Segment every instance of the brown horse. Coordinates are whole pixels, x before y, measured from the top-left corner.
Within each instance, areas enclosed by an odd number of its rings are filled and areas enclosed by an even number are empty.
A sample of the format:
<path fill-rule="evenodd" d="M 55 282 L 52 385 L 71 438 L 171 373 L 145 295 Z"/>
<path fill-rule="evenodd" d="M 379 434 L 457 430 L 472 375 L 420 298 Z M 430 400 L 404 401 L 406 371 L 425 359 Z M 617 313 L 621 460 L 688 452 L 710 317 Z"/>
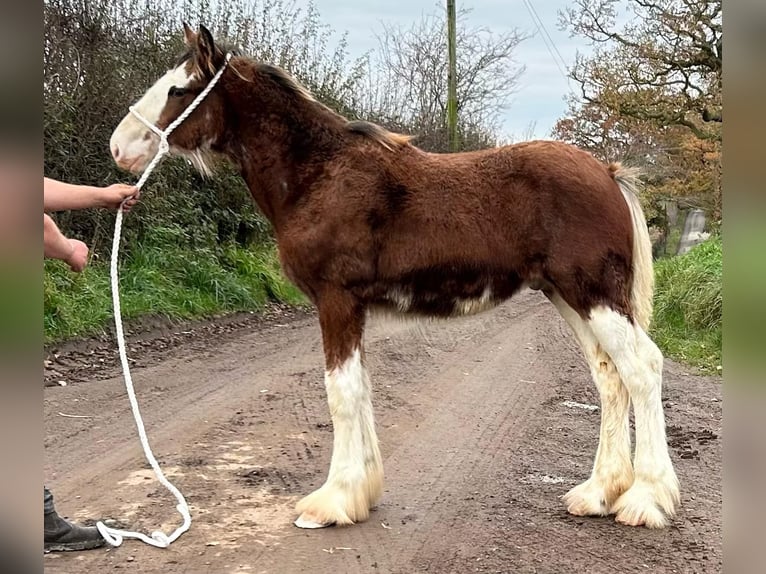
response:
<path fill-rule="evenodd" d="M 526 286 L 543 291 L 560 312 L 579 340 L 600 395 L 602 409 L 600 438 L 591 477 L 563 496 L 570 513 L 578 515 L 616 515 L 617 520 L 630 525 L 665 526 L 679 501 L 678 482 L 668 452 L 661 398 L 662 354 L 646 333 L 652 310 L 653 272 L 647 226 L 635 193 L 635 174 L 616 164 L 606 166 L 576 147 L 550 141 L 527 142 L 478 152 L 431 155 L 413 146 L 407 137 L 366 122 L 348 121 L 324 106 L 282 69 L 235 55 L 206 99 L 168 138 L 173 152 L 187 156 L 203 173 L 209 173 L 212 158 L 223 155 L 238 167 L 258 206 L 273 225 L 284 273 L 317 305 L 326 362 L 325 383 L 334 430 L 333 454 L 326 483 L 298 503 L 298 526 L 315 527 L 364 521 L 382 493 L 383 470 L 373 418 L 370 381 L 364 366 L 363 335 L 367 313 L 378 311 L 424 317 L 452 317 L 488 310 Z M 225 63 L 225 53 L 203 26 L 197 34 L 184 25 L 187 53 L 136 102 L 135 110 L 161 129 L 171 124 Z M 119 166 L 141 173 L 158 150 L 158 137 L 131 113 L 115 129 L 111 142 L 112 155 Z M 636 454 L 632 463 L 629 412 L 631 400 L 635 411 Z"/>

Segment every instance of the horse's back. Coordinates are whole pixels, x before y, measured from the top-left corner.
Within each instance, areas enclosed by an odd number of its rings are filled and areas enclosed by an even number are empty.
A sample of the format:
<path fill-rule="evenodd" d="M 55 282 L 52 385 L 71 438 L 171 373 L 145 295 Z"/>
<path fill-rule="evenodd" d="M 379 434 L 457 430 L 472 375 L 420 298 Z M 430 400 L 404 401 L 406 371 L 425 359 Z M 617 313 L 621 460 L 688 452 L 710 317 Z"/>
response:
<path fill-rule="evenodd" d="M 624 246 L 630 248 L 632 237 L 628 207 L 608 167 L 589 154 L 573 146 L 553 141 L 537 141 L 475 152 L 452 154 L 428 154 L 417 150 L 387 170 L 382 184 L 370 191 L 378 197 L 373 202 L 377 209 L 372 220 L 381 245 L 397 251 L 409 248 L 415 258 L 421 253 L 425 263 L 443 259 L 493 262 L 503 261 L 504 266 L 520 267 L 525 259 L 542 256 L 561 244 L 601 243 L 622 237 Z"/>

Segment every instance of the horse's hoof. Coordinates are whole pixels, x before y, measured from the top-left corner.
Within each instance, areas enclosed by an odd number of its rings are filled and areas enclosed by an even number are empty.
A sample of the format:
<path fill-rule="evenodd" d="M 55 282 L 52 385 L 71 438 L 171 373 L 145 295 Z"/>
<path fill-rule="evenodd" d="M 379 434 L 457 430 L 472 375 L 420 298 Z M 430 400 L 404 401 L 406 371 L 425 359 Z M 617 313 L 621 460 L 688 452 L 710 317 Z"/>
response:
<path fill-rule="evenodd" d="M 334 525 L 334 522 L 327 523 L 325 524 L 316 522 L 312 520 L 305 518 L 303 514 L 294 521 L 294 525 L 299 528 L 308 529 L 316 529 L 328 527 Z"/>

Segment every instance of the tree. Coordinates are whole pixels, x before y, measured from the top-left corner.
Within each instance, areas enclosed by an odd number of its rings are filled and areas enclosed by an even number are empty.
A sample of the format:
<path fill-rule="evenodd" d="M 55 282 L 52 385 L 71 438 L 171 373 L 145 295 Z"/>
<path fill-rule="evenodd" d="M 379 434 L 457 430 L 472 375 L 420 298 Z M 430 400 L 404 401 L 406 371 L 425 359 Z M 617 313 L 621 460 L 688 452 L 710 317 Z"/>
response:
<path fill-rule="evenodd" d="M 701 208 L 717 220 L 721 211 L 720 177 L 721 145 L 719 141 L 699 138 L 682 125 L 661 126 L 656 123 L 618 114 L 594 103 L 581 103 L 572 98 L 567 114 L 556 123 L 553 130 L 553 136 L 587 150 L 605 162 L 619 161 L 644 168 L 645 206 L 650 224 L 662 229 L 663 236 L 669 232 L 663 206 L 670 200 L 682 208 Z"/>
<path fill-rule="evenodd" d="M 647 179 L 646 207 L 659 227 L 666 227 L 662 207 L 669 199 L 684 206 L 704 208 L 717 222 L 721 214 L 721 187 L 720 183 L 722 124 L 721 94 L 722 60 L 721 0 L 576 0 L 562 15 L 562 26 L 570 29 L 571 33 L 590 39 L 596 49 L 589 56 L 579 55 L 569 75 L 579 84 L 579 92 L 570 97 L 568 112 L 554 127 L 554 136 L 585 148 L 606 161 L 620 160 L 643 166 Z"/>
<path fill-rule="evenodd" d="M 457 152 L 459 147 L 457 128 L 457 93 L 456 70 L 456 13 L 455 0 L 447 0 L 448 38 L 448 92 L 447 117 L 450 146 L 450 151 Z"/>
<path fill-rule="evenodd" d="M 723 46 L 722 19 L 722 0 L 576 0 L 561 16 L 562 27 L 569 28 L 571 34 L 591 39 L 597 50 L 590 56 L 579 55 L 569 75 L 580 84 L 581 100 L 626 116 L 664 126 L 677 125 L 687 127 L 697 138 L 721 141 L 722 105 L 721 95 Z M 618 9 L 625 6 L 624 24 L 618 26 Z"/>
<path fill-rule="evenodd" d="M 371 117 L 389 126 L 404 128 L 419 135 L 418 146 L 437 151 L 447 151 L 449 139 L 446 118 L 448 102 L 448 83 L 447 20 L 443 12 L 426 16 L 408 28 L 385 25 L 379 40 L 379 53 L 371 65 L 375 73 L 366 108 L 371 111 Z M 485 29 L 468 27 L 462 24 L 468 12 L 460 9 L 457 13 L 456 37 L 457 55 L 455 78 L 459 137 L 462 149 L 473 149 L 493 145 L 499 114 L 504 109 L 524 70 L 514 59 L 515 48 L 526 38 L 521 32 L 515 31 L 496 35 Z"/>

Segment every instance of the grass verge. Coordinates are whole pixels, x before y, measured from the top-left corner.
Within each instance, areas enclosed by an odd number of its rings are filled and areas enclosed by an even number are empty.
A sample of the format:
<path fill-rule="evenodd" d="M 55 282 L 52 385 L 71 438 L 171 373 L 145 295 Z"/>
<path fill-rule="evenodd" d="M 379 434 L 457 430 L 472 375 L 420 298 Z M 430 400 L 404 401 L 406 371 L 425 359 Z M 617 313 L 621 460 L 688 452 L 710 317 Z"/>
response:
<path fill-rule="evenodd" d="M 706 372 L 722 372 L 722 285 L 723 271 L 722 240 L 720 236 L 715 236 L 683 255 L 661 259 L 655 263 L 655 275 L 656 279 L 653 322 L 650 334 L 666 355 L 698 367 Z"/>
<path fill-rule="evenodd" d="M 294 304 L 306 304 L 305 297 L 281 274 L 276 249 L 272 246 L 246 249 L 238 246 L 226 246 L 218 250 L 202 249 L 191 250 L 175 246 L 140 245 L 133 248 L 130 254 L 120 265 L 120 290 L 122 314 L 126 321 L 148 315 L 177 319 L 203 318 L 226 312 L 257 310 L 270 300 Z M 81 273 L 75 274 L 59 261 L 46 260 L 44 284 L 44 332 L 46 344 L 102 333 L 111 324 L 113 315 L 108 261 L 94 261 Z"/>

